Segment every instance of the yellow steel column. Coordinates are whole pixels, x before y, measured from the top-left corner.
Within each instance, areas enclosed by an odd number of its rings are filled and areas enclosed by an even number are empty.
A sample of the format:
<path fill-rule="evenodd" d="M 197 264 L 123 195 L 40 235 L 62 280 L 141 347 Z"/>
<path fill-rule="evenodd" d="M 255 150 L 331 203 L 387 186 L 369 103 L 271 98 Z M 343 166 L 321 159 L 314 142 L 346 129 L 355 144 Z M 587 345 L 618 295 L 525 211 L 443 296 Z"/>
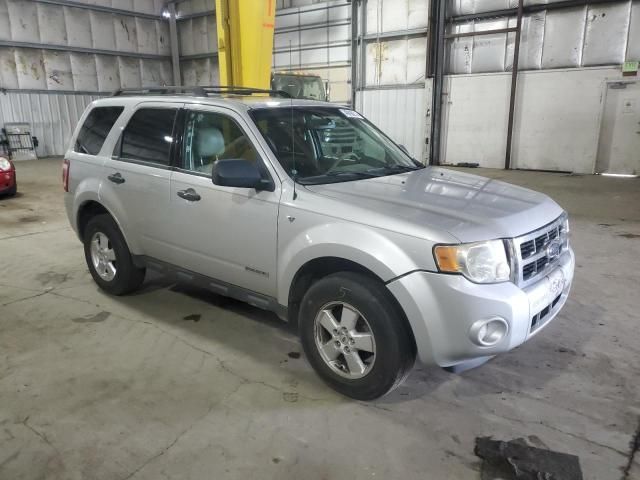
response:
<path fill-rule="evenodd" d="M 266 89 L 270 89 L 270 77 L 272 61 L 275 14 L 275 0 L 216 0 L 216 15 L 220 80 L 220 85 L 228 85 Z"/>

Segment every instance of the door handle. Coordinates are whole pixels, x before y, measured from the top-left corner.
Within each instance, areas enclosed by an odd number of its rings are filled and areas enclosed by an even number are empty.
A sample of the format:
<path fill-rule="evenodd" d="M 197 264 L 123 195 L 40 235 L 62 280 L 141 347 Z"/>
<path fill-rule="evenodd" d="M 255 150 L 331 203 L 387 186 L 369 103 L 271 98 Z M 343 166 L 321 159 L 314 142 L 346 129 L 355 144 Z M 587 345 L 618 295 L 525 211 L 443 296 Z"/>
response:
<path fill-rule="evenodd" d="M 201 200 L 201 196 L 192 188 L 187 188 L 189 189 L 178 191 L 177 194 L 178 196 L 188 201 L 192 201 L 192 202 Z"/>
<path fill-rule="evenodd" d="M 119 172 L 108 176 L 107 178 L 112 182 L 117 184 L 121 184 L 125 182 L 125 180 Z"/>

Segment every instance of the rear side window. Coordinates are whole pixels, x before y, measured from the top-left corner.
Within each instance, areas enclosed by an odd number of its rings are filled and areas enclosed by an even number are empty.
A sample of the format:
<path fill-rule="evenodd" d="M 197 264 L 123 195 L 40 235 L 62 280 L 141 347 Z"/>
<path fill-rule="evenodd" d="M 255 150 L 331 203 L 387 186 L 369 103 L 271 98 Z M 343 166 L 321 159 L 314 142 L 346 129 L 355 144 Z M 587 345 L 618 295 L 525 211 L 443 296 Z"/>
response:
<path fill-rule="evenodd" d="M 74 146 L 74 151 L 87 154 L 94 155 L 98 154 L 108 134 L 116 121 L 125 108 L 118 106 L 112 107 L 95 107 L 89 114 L 80 130 Z"/>
<path fill-rule="evenodd" d="M 170 151 L 173 140 L 172 136 L 174 122 L 177 111 L 176 109 L 143 108 L 134 113 L 123 133 L 121 139 L 121 151 L 120 155 L 121 159 L 135 160 L 167 166 L 169 165 Z"/>

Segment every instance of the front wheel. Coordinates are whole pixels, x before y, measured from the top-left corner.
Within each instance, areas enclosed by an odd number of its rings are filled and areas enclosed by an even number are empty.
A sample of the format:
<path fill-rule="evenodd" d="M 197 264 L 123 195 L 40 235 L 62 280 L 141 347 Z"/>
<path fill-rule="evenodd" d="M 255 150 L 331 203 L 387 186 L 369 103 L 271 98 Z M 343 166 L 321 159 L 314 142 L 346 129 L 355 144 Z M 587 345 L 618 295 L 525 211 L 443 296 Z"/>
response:
<path fill-rule="evenodd" d="M 300 335 L 307 358 L 320 377 L 333 388 L 344 395 L 361 400 L 371 400 L 387 394 L 399 385 L 408 374 L 415 360 L 415 348 L 406 324 L 399 314 L 390 297 L 389 293 L 381 282 L 362 274 L 350 272 L 342 272 L 325 277 L 312 285 L 304 296 L 300 310 Z"/>
<path fill-rule="evenodd" d="M 95 282 L 104 290 L 114 295 L 122 295 L 130 292 L 138 288 L 144 280 L 145 270 L 135 266 L 125 240 L 116 223 L 110 215 L 102 214 L 94 217 L 88 222 L 84 236 L 84 246 L 85 258 L 91 274 Z"/>

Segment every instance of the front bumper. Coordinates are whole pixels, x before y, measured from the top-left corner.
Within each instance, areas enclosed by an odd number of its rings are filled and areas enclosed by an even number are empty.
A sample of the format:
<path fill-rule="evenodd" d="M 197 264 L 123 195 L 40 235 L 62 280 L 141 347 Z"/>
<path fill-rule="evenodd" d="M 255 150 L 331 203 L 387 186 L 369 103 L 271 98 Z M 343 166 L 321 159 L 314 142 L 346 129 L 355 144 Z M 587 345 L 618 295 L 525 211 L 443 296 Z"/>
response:
<path fill-rule="evenodd" d="M 537 282 L 525 288 L 521 288 L 510 282 L 495 284 L 475 284 L 460 275 L 450 275 L 420 271 L 409 274 L 390 282 L 387 286 L 403 308 L 413 330 L 418 352 L 418 358 L 422 364 L 449 367 L 490 357 L 511 350 L 534 336 L 554 319 L 565 303 L 572 284 L 575 262 L 574 252 L 570 248 L 562 254 L 558 266 Z M 501 340 L 490 346 L 477 345 L 473 340 L 478 322 L 493 318 L 503 319 L 508 326 Z"/>

